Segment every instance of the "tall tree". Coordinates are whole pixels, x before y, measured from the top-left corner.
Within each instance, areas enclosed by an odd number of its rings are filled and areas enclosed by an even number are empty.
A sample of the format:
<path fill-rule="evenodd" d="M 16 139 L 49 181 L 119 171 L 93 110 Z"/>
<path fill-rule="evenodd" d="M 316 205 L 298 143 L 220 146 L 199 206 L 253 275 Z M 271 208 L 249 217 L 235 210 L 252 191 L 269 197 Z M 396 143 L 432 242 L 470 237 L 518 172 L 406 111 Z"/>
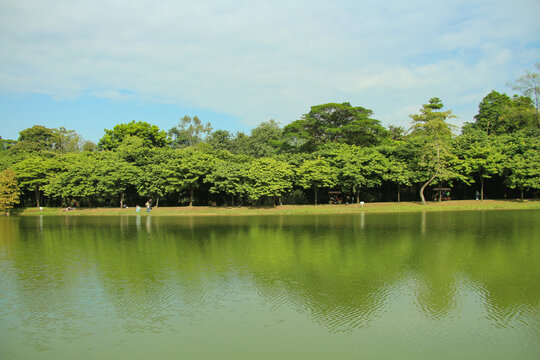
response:
<path fill-rule="evenodd" d="M 400 159 L 395 157 L 391 157 L 388 161 L 386 170 L 383 176 L 384 179 L 392 183 L 397 184 L 397 202 L 400 202 L 401 196 L 401 186 L 408 186 L 412 185 L 412 172 L 408 165 L 408 163 Z"/>
<path fill-rule="evenodd" d="M 484 97 L 478 106 L 478 114 L 474 116 L 475 122 L 475 127 L 484 131 L 489 135 L 493 133 L 495 134 L 505 132 L 505 127 L 500 122 L 500 117 L 505 107 L 510 106 L 511 100 L 508 95 L 499 93 L 496 91 L 492 91 Z"/>
<path fill-rule="evenodd" d="M 269 157 L 275 155 L 278 151 L 281 144 L 282 136 L 282 130 L 279 125 L 275 120 L 272 119 L 262 123 L 252 130 L 249 140 L 249 154 L 255 157 Z"/>
<path fill-rule="evenodd" d="M 229 131 L 225 130 L 215 130 L 207 137 L 206 142 L 211 145 L 213 149 L 220 150 L 232 150 L 232 135 Z"/>
<path fill-rule="evenodd" d="M 56 137 L 52 129 L 39 125 L 34 125 L 33 127 L 25 129 L 19 132 L 19 137 L 17 143 L 10 148 L 11 152 L 34 153 L 32 152 L 50 151 L 54 150 Z"/>
<path fill-rule="evenodd" d="M 41 202 L 40 202 L 42 191 L 42 187 L 48 183 L 53 174 L 51 171 L 51 163 L 48 159 L 43 157 L 38 154 L 34 154 L 15 164 L 14 169 L 20 186 L 23 191 L 33 191 L 35 196 L 36 206 L 40 208 Z"/>
<path fill-rule="evenodd" d="M 82 137 L 73 130 L 68 130 L 64 127 L 60 127 L 56 129 L 52 129 L 53 137 L 54 135 L 55 148 L 58 152 L 62 153 L 71 152 L 76 152 L 81 150 L 82 146 Z"/>
<path fill-rule="evenodd" d="M 196 145 L 203 141 L 207 135 L 212 134 L 212 128 L 209 122 L 205 124 L 196 116 L 192 118 L 186 114 L 180 121 L 178 125 L 169 130 L 169 137 L 172 148 L 183 148 Z"/>
<path fill-rule="evenodd" d="M 0 213 L 5 213 L 9 216 L 9 210 L 15 205 L 19 203 L 19 198 L 20 192 L 16 177 L 14 171 L 8 168 L 4 170 L 0 173 Z"/>
<path fill-rule="evenodd" d="M 516 133 L 500 137 L 499 146 L 506 157 L 504 164 L 504 180 L 507 186 L 513 189 L 519 189 L 521 193 L 521 198 L 523 201 L 524 191 L 533 189 L 537 190 L 540 189 L 540 144 L 537 131 L 531 131 L 530 136 L 526 130 Z"/>
<path fill-rule="evenodd" d="M 441 180 L 449 178 L 451 174 L 449 167 L 450 147 L 452 136 L 451 125 L 447 123 L 447 120 L 455 117 L 451 111 L 442 111 L 443 105 L 439 98 L 431 98 L 428 104 L 424 104 L 420 110 L 419 114 L 410 115 L 413 121 L 412 131 L 412 136 L 419 138 L 422 146 L 417 149 L 417 159 L 419 168 L 425 171 L 428 178 L 421 187 L 420 192 L 420 197 L 423 204 L 425 204 L 424 189 L 437 178 Z"/>
<path fill-rule="evenodd" d="M 458 140 L 458 149 L 460 157 L 464 159 L 475 179 L 470 179 L 473 183 L 477 179 L 480 183 L 480 199 L 484 201 L 484 181 L 502 172 L 504 164 L 506 158 L 501 151 L 497 142 L 497 138 L 489 137 L 482 131 L 475 131 L 462 135 Z"/>
<path fill-rule="evenodd" d="M 529 149 L 523 154 L 516 154 L 506 163 L 506 167 L 509 174 L 506 178 L 506 182 L 510 188 L 516 188 L 520 190 L 520 196 L 522 202 L 524 197 L 523 193 L 525 190 L 536 189 L 536 190 L 540 189 L 540 149 Z"/>
<path fill-rule="evenodd" d="M 102 200 L 112 200 L 118 197 L 120 208 L 124 205 L 127 188 L 134 187 L 139 174 L 138 168 L 121 158 L 117 153 L 109 151 L 87 152 L 65 156 L 58 160 L 59 164 L 56 164 L 56 173 L 43 188 L 46 195 L 60 198 L 65 202 L 68 198 L 86 200 L 90 207 L 92 204 L 92 198 L 98 197 Z"/>
<path fill-rule="evenodd" d="M 189 206 L 192 207 L 194 200 L 194 190 L 200 187 L 204 179 L 212 170 L 215 161 L 215 157 L 194 148 L 175 150 L 174 155 L 165 166 L 163 170 L 167 177 L 167 188 L 168 192 L 178 192 L 186 190 L 189 191 Z"/>
<path fill-rule="evenodd" d="M 325 188 L 334 186 L 337 180 L 336 173 L 327 160 L 323 157 L 320 156 L 312 160 L 306 160 L 297 170 L 298 184 L 305 189 L 312 188 L 314 192 L 314 202 L 316 206 L 318 203 L 318 192 L 320 188 Z"/>
<path fill-rule="evenodd" d="M 538 72 L 534 73 L 526 70 L 524 75 L 519 78 L 514 82 L 509 85 L 515 90 L 520 91 L 523 95 L 533 99 L 536 112 L 535 113 L 536 126 L 540 128 L 540 120 L 539 116 L 540 102 L 540 63 L 536 63 L 535 66 Z"/>
<path fill-rule="evenodd" d="M 234 154 L 242 155 L 246 155 L 250 154 L 250 136 L 247 135 L 243 132 L 238 132 L 236 133 L 231 142 L 231 149 L 230 151 Z"/>
<path fill-rule="evenodd" d="M 105 129 L 105 135 L 98 141 L 98 148 L 102 150 L 115 150 L 128 136 L 136 136 L 143 140 L 143 145 L 146 147 L 163 147 L 169 144 L 166 132 L 162 130 L 160 130 L 158 126 L 149 124 L 149 123 L 140 121 L 138 122 L 133 121 L 127 124 L 118 124 L 111 130 Z"/>
<path fill-rule="evenodd" d="M 251 164 L 246 174 L 249 181 L 248 189 L 248 193 L 252 200 L 257 201 L 263 196 L 272 197 L 280 197 L 284 192 L 289 190 L 292 186 L 292 179 L 293 173 L 292 166 L 285 162 L 272 158 L 260 158 L 254 160 Z"/>
<path fill-rule="evenodd" d="M 373 148 L 365 148 L 352 145 L 340 144 L 342 145 L 329 147 L 324 153 L 328 155 L 337 175 L 337 183 L 343 190 L 350 191 L 354 194 L 357 203 L 360 203 L 360 191 L 370 188 L 376 187 L 381 185 L 384 174 L 388 167 L 388 161 L 380 152 Z"/>
<path fill-rule="evenodd" d="M 520 96 L 514 95 L 511 100 L 510 104 L 506 105 L 502 110 L 499 119 L 500 126 L 497 132 L 498 135 L 515 132 L 527 128 L 536 127 L 535 122 L 535 109 L 531 99 L 525 96 Z"/>
<path fill-rule="evenodd" d="M 139 169 L 139 175 L 135 183 L 137 187 L 137 191 L 140 196 L 155 198 L 156 200 L 155 206 L 159 207 L 160 198 L 166 194 L 168 182 L 167 181 L 167 172 L 164 170 L 168 162 L 173 156 L 174 150 L 167 148 L 157 148 L 144 157 L 138 157 L 138 161 L 135 163 Z"/>
<path fill-rule="evenodd" d="M 214 194 L 222 194 L 230 196 L 232 206 L 234 206 L 236 197 L 240 197 L 248 192 L 248 186 L 247 171 L 249 167 L 249 163 L 223 160 L 218 160 L 210 173 L 205 177 L 205 181 L 211 184 L 209 191 Z"/>
<path fill-rule="evenodd" d="M 284 148 L 300 151 L 311 152 L 315 150 L 321 145 L 330 142 L 339 142 L 353 145 L 368 146 L 374 145 L 378 143 L 384 138 L 388 136 L 388 131 L 381 126 L 379 121 L 371 118 L 372 111 L 362 107 L 354 107 L 349 103 L 330 103 L 311 107 L 310 112 L 302 116 L 300 120 L 295 121 L 284 128 Z"/>
<path fill-rule="evenodd" d="M 54 176 L 50 178 L 50 181 L 43 186 L 44 193 L 48 196 L 56 198 L 61 198 L 63 203 L 69 198 L 81 200 L 85 200 L 90 207 L 92 204 L 92 198 L 103 195 L 98 192 L 98 183 L 99 177 L 97 169 L 98 167 L 98 159 L 95 152 L 84 152 L 79 154 L 73 153 L 64 155 L 56 159 L 55 170 Z"/>

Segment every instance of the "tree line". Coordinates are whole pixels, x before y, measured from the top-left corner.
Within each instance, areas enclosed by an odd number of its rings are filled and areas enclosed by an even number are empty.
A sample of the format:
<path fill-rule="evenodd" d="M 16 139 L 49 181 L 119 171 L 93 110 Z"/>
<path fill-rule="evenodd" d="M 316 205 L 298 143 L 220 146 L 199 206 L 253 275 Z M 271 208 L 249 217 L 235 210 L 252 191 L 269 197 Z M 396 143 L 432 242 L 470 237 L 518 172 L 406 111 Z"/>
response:
<path fill-rule="evenodd" d="M 37 125 L 21 131 L 17 141 L 0 140 L 0 210 L 4 211 L 20 201 L 22 206 L 134 206 L 152 198 L 156 205 L 262 205 L 373 201 L 430 200 L 433 188 L 452 188 L 452 198 L 475 198 L 536 197 L 540 188 L 540 123 L 538 117 L 538 94 L 523 88 L 523 95 L 510 96 L 493 91 L 483 98 L 473 122 L 465 123 L 459 136 L 449 122 L 453 115 L 438 98 L 432 98 L 411 116 L 411 129 L 395 126 L 383 127 L 369 109 L 347 103 L 331 103 L 314 106 L 299 119 L 283 127 L 273 120 L 261 123 L 248 134 L 241 132 L 233 134 L 225 130 L 213 130 L 211 124 L 205 124 L 197 117 L 183 116 L 178 125 L 166 131 L 146 122 L 134 121 L 107 130 L 97 144 L 83 140 L 75 131 L 62 128 L 52 129 Z"/>

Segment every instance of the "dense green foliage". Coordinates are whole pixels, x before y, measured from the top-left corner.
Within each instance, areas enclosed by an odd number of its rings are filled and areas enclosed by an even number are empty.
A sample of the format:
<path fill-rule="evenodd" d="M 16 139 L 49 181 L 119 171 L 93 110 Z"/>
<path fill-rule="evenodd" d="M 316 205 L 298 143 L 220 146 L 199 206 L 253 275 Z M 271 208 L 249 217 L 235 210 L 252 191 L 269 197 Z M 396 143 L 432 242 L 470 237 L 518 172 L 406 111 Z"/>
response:
<path fill-rule="evenodd" d="M 20 192 L 16 177 L 16 175 L 12 170 L 8 168 L 0 172 L 0 213 L 7 213 L 15 205 L 19 203 L 19 198 Z"/>
<path fill-rule="evenodd" d="M 493 91 L 483 98 L 473 122 L 465 124 L 459 136 L 448 121 L 454 117 L 451 111 L 444 111 L 441 99 L 433 98 L 411 117 L 412 121 L 410 130 L 395 126 L 383 127 L 369 109 L 347 103 L 333 103 L 314 106 L 298 120 L 282 128 L 273 120 L 260 124 L 248 134 L 240 132 L 233 134 L 225 130 L 213 130 L 209 123 L 204 125 L 199 118 L 183 117 L 178 125 L 167 131 L 145 122 L 132 122 L 115 126 L 112 130 L 107 130 L 97 146 L 84 140 L 73 130 L 51 129 L 37 125 L 21 131 L 18 141 L 2 140 L 0 148 L 0 170 L 11 168 L 15 172 L 23 206 L 118 206 L 142 204 L 152 197 L 154 205 L 210 205 L 324 203 L 330 200 L 329 190 L 342 202 L 385 201 L 416 200 L 419 196 L 423 202 L 434 194 L 428 186 L 452 188 L 452 198 L 477 198 L 537 197 L 540 189 L 540 132 L 536 118 L 535 103 L 527 95 L 533 90 L 523 90 L 524 96 L 513 97 Z"/>

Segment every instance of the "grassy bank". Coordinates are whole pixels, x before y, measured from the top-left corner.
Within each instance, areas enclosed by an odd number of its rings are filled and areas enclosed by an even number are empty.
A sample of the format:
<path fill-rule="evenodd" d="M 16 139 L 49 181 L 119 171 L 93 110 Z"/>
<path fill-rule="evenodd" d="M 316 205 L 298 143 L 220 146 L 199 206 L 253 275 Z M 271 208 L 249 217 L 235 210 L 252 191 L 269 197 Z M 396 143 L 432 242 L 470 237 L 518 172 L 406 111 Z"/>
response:
<path fill-rule="evenodd" d="M 487 200 L 483 201 L 465 200 L 464 201 L 428 202 L 425 206 L 418 202 L 385 203 L 367 203 L 362 207 L 358 205 L 287 205 L 272 207 L 208 207 L 204 206 L 188 207 L 167 207 L 153 208 L 151 215 L 156 216 L 229 215 L 274 215 L 297 214 L 320 214 L 343 213 L 372 212 L 399 212 L 481 210 L 522 209 L 540 209 L 540 200 L 531 200 L 522 202 L 514 200 Z M 100 215 L 137 215 L 134 208 L 121 209 L 117 208 L 86 208 L 69 211 L 59 208 L 44 208 L 42 212 L 37 208 L 27 208 L 14 212 L 14 215 L 28 216 L 37 215 L 63 216 Z M 139 215 L 147 216 L 146 209 L 142 208 Z"/>

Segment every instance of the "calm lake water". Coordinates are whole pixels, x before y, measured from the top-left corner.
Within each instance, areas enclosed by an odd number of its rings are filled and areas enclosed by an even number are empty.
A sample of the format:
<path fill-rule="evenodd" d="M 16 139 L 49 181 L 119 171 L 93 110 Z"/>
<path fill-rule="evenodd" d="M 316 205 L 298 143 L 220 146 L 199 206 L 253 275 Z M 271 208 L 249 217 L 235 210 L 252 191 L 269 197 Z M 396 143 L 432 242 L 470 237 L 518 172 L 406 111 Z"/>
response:
<path fill-rule="evenodd" d="M 0 359 L 413 359 L 540 359 L 540 211 L 515 211 L 453 212 L 300 216 L 192 217 L 0 217 Z"/>

